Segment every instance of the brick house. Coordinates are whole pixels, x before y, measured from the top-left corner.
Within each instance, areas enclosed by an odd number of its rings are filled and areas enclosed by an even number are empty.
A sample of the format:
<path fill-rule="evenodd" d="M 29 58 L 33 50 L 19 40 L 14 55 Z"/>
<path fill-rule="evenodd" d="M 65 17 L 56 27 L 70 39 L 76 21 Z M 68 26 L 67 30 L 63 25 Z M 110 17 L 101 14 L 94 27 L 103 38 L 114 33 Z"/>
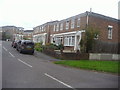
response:
<path fill-rule="evenodd" d="M 120 47 L 119 44 L 120 43 L 119 39 L 119 35 L 118 35 L 120 31 L 119 24 L 120 26 L 119 21 L 119 20 L 109 17 L 95 13 L 91 12 L 89 12 L 88 15 L 89 19 L 88 21 L 88 25 L 93 26 L 91 27 L 95 27 L 99 29 L 100 33 L 99 37 L 97 41 L 97 45 L 94 47 L 96 47 L 96 51 L 94 52 L 100 52 L 111 53 L 109 52 L 114 53 L 118 53 L 118 47 Z"/>
<path fill-rule="evenodd" d="M 0 27 L 0 40 L 2 40 L 2 27 Z"/>
<path fill-rule="evenodd" d="M 26 39 L 33 40 L 33 30 L 24 30 L 24 34 L 23 38 Z"/>
<path fill-rule="evenodd" d="M 120 0 L 118 3 L 118 19 L 120 19 Z"/>
<path fill-rule="evenodd" d="M 97 39 L 96 42 L 97 43 L 95 47 L 93 52 L 97 52 L 112 53 L 119 53 L 118 47 L 119 48 L 120 39 L 118 39 L 120 35 L 118 35 L 120 30 L 119 26 L 120 21 L 117 19 L 106 16 L 99 14 L 91 12 L 86 11 L 85 13 L 82 13 L 78 15 L 74 16 L 71 17 L 60 21 L 49 22 L 45 24 L 38 26 L 34 28 L 34 32 L 33 39 L 37 39 L 35 37 L 43 35 L 46 38 L 41 37 L 41 39 L 40 36 L 38 41 L 40 41 L 40 39 L 44 42 L 43 44 L 45 45 L 47 43 L 56 43 L 54 44 L 58 45 L 62 43 L 64 45 L 64 49 L 69 50 L 73 50 L 75 51 L 80 50 L 80 46 L 79 44 L 81 40 L 81 39 L 84 35 L 84 34 L 86 27 L 90 26 L 94 28 L 98 28 L 100 34 Z M 48 28 L 44 29 L 42 33 L 40 27 L 42 26 L 46 27 Z"/>
<path fill-rule="evenodd" d="M 1 27 L 3 36 L 2 39 L 6 40 L 7 39 L 14 40 L 23 39 L 23 28 L 22 27 L 10 26 L 3 26 Z"/>
<path fill-rule="evenodd" d="M 53 22 L 48 22 L 44 24 L 37 26 L 33 28 L 33 40 L 35 43 L 40 42 L 44 43 L 42 44 L 45 45 L 46 43 L 50 43 L 50 30 L 52 30 L 53 26 L 52 28 L 53 24 L 54 24 L 59 21 L 51 21 Z"/>

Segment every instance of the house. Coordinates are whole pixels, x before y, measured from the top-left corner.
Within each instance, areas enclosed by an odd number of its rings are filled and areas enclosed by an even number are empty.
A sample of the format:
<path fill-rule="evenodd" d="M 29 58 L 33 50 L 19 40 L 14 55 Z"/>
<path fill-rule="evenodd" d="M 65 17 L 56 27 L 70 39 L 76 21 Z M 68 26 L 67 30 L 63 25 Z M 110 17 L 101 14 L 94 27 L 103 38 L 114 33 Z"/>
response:
<path fill-rule="evenodd" d="M 1 27 L 2 31 L 1 30 L 2 34 L 2 39 L 5 40 L 7 39 L 14 40 L 22 39 L 23 37 L 23 28 L 22 27 L 10 26 L 3 26 Z"/>
<path fill-rule="evenodd" d="M 33 40 L 35 43 L 40 42 L 44 43 L 42 44 L 45 45 L 46 43 L 50 43 L 50 30 L 52 30 L 53 26 L 52 28 L 53 24 L 54 24 L 59 21 L 51 21 L 53 22 L 48 22 L 44 24 L 37 26 L 33 28 Z"/>
<path fill-rule="evenodd" d="M 58 21 L 49 22 L 39 26 L 35 27 L 34 30 L 33 38 L 35 42 L 43 42 L 43 46 L 44 45 L 47 43 L 55 43 L 56 45 L 63 44 L 65 50 L 73 50 L 75 51 L 80 50 L 80 46 L 81 38 L 84 37 L 84 34 L 86 30 L 86 28 L 90 26 L 91 27 L 96 28 L 98 29 L 100 33 L 97 37 L 96 41 L 97 43 L 92 52 L 113 53 L 119 53 L 119 52 L 118 48 L 120 47 L 119 42 L 120 44 L 120 39 L 118 39 L 120 35 L 118 35 L 120 30 L 119 25 L 120 25 L 119 23 L 120 21 L 117 19 L 106 16 L 92 12 L 89 12 L 87 11 L 85 12 L 75 16 L 69 17 L 69 18 Z"/>
<path fill-rule="evenodd" d="M 118 19 L 120 19 L 120 0 L 118 3 Z"/>
<path fill-rule="evenodd" d="M 24 32 L 24 28 L 22 27 L 16 27 L 18 28 L 14 31 L 13 36 L 14 40 L 22 40 L 24 35 L 23 36 Z"/>
<path fill-rule="evenodd" d="M 0 27 L 0 40 L 2 40 L 2 27 Z"/>
<path fill-rule="evenodd" d="M 24 34 L 23 39 L 27 39 L 32 40 L 33 38 L 32 39 L 33 35 L 33 30 L 24 30 Z"/>

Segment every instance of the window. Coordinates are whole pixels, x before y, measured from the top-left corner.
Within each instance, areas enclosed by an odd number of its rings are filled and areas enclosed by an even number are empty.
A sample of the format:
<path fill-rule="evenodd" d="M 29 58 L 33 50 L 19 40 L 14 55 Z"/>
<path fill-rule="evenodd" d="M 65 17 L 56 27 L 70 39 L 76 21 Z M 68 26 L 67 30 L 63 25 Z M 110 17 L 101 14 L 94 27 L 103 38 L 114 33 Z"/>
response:
<path fill-rule="evenodd" d="M 37 27 L 37 33 L 39 33 L 39 27 Z"/>
<path fill-rule="evenodd" d="M 75 36 L 66 36 L 64 39 L 64 46 L 74 46 L 75 44 Z"/>
<path fill-rule="evenodd" d="M 43 29 L 44 32 L 46 30 L 46 26 L 44 26 Z"/>
<path fill-rule="evenodd" d="M 80 27 L 80 18 L 78 18 L 77 21 L 77 27 Z"/>
<path fill-rule="evenodd" d="M 67 21 L 66 24 L 66 30 L 69 29 L 69 21 Z"/>
<path fill-rule="evenodd" d="M 61 23 L 60 26 L 60 30 L 63 30 L 63 23 Z"/>
<path fill-rule="evenodd" d="M 56 26 L 56 31 L 59 31 L 59 22 Z"/>
<path fill-rule="evenodd" d="M 43 31 L 43 25 L 41 28 L 41 31 Z"/>
<path fill-rule="evenodd" d="M 53 30 L 54 31 L 56 31 L 56 25 L 54 25 Z"/>
<path fill-rule="evenodd" d="M 97 34 L 96 35 L 95 33 L 94 38 L 96 41 L 99 37 L 99 35 Z"/>
<path fill-rule="evenodd" d="M 39 31 L 41 32 L 41 27 L 39 27 Z"/>
<path fill-rule="evenodd" d="M 113 26 L 110 26 L 109 24 L 108 29 L 108 39 L 112 39 L 112 32 Z"/>
<path fill-rule="evenodd" d="M 73 29 L 75 24 L 75 20 L 73 20 L 75 19 L 71 20 L 71 28 Z"/>
<path fill-rule="evenodd" d="M 56 37 L 55 40 L 55 44 L 58 45 L 62 44 L 62 42 L 63 38 L 61 37 Z"/>

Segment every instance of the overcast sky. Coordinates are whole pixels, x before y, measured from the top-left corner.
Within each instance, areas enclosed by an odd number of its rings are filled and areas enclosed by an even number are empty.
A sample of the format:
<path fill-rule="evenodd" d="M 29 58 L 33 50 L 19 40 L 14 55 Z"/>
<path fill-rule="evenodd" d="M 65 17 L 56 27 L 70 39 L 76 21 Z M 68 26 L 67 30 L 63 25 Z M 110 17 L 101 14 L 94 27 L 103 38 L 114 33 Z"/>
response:
<path fill-rule="evenodd" d="M 120 1 L 120 0 L 0 0 L 0 26 L 11 25 L 12 25 L 25 28 L 26 29 L 31 29 L 36 26 L 43 24 L 49 21 L 60 20 L 65 19 L 72 16 L 82 13 L 86 11 L 90 11 L 90 8 L 92 8 L 92 11 L 96 13 L 102 14 L 108 16 L 118 19 L 118 1 Z"/>

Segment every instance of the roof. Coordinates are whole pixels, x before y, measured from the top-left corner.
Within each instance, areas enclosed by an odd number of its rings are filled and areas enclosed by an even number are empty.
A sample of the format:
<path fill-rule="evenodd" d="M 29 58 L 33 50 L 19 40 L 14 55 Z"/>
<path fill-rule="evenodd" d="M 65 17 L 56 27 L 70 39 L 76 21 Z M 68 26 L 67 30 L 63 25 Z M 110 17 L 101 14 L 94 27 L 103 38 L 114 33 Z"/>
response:
<path fill-rule="evenodd" d="M 86 11 L 86 12 L 78 14 L 79 15 L 72 16 L 65 19 L 63 19 L 59 21 L 58 20 L 49 22 L 42 24 L 43 25 L 50 23 L 48 24 L 50 24 L 58 22 L 64 22 L 64 21 L 73 19 L 77 17 L 82 17 L 87 16 L 87 15 L 96 17 L 108 20 L 118 22 L 120 20 L 115 18 L 114 18 L 100 14 L 92 12 Z M 35 28 L 41 26 L 40 24 L 39 26 L 33 27 Z"/>
<path fill-rule="evenodd" d="M 118 23 L 118 19 L 111 17 L 100 14 L 92 12 L 89 12 L 87 11 L 85 12 L 91 16 L 97 17 L 108 20 L 113 21 L 117 21 Z"/>

